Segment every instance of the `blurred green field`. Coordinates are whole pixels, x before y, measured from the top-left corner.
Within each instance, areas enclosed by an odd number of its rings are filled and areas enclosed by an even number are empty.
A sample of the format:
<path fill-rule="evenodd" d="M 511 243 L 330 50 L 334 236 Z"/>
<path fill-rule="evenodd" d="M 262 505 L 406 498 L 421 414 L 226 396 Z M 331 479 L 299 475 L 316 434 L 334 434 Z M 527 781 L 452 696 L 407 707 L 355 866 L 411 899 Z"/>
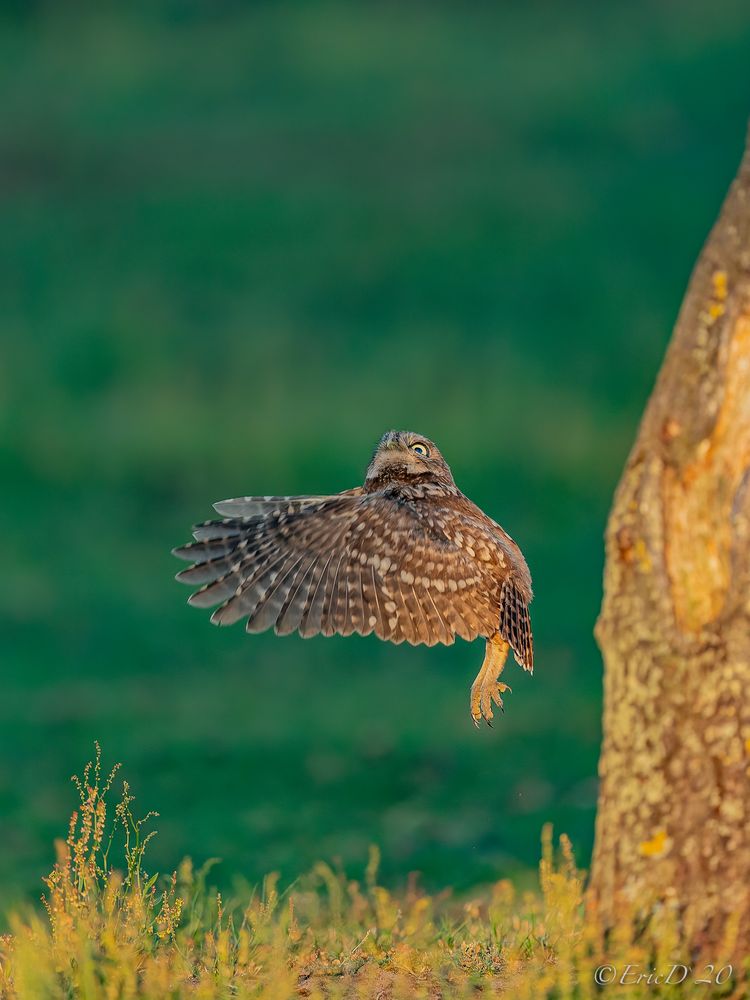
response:
<path fill-rule="evenodd" d="M 608 505 L 669 335 L 689 272 L 739 160 L 750 103 L 750 10 L 741 2 L 525 5 L 162 2 L 146 4 L 5 4 L 0 13 L 0 331 L 0 476 L 4 527 L 0 731 L 0 910 L 37 889 L 74 798 L 67 779 L 101 740 L 107 761 L 124 760 L 140 807 L 161 809 L 151 865 L 219 856 L 218 881 L 255 881 L 274 868 L 286 883 L 321 857 L 361 872 L 370 842 L 382 846 L 384 883 L 397 886 L 418 869 L 427 887 L 467 887 L 525 870 L 537 861 L 542 822 L 568 833 L 583 865 L 592 842 L 601 704 L 600 661 L 591 633 L 600 598 L 602 535 Z M 187 608 L 170 551 L 220 498 L 248 493 L 331 492 L 359 483 L 377 437 L 388 428 L 416 429 L 437 440 L 462 488 L 521 542 L 534 575 L 537 670 L 532 680 L 512 667 L 505 715 L 492 730 L 473 730 L 467 692 L 482 657 L 481 644 L 431 649 L 386 646 L 375 639 L 280 639 L 211 628 L 206 614 Z"/>

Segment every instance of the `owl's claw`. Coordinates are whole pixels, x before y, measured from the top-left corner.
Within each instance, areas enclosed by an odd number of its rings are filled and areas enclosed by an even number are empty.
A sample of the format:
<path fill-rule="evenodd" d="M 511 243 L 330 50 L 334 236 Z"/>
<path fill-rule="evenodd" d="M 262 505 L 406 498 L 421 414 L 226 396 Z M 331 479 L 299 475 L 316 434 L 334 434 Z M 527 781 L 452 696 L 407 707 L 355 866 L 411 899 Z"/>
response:
<path fill-rule="evenodd" d="M 493 716 L 492 703 L 494 703 L 504 712 L 502 693 L 511 690 L 509 686 L 497 680 L 506 662 L 509 646 L 497 633 L 487 640 L 485 656 L 482 666 L 472 686 L 470 702 L 472 720 L 478 728 L 482 719 L 490 726 Z"/>
<path fill-rule="evenodd" d="M 496 704 L 504 714 L 504 706 L 501 694 L 507 691 L 512 693 L 509 685 L 493 680 L 473 685 L 471 695 L 471 716 L 475 726 L 478 728 L 482 719 L 491 727 L 494 714 L 492 708 L 492 701 Z"/>

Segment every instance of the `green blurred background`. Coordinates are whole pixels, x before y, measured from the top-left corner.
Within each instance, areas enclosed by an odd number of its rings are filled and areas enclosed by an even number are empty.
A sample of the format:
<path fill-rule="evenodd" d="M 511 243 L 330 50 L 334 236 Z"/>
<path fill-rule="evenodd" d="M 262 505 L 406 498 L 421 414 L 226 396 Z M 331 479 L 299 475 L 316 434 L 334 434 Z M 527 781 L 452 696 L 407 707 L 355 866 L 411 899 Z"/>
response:
<path fill-rule="evenodd" d="M 600 598 L 603 529 L 610 499 L 663 353 L 689 272 L 739 160 L 750 103 L 750 13 L 745 2 L 276 4 L 166 1 L 99 5 L 5 3 L 0 14 L 0 286 L 3 544 L 0 721 L 0 907 L 37 890 L 75 797 L 68 780 L 101 740 L 108 763 L 122 759 L 141 808 L 161 811 L 150 867 L 169 870 L 184 855 L 224 859 L 215 876 L 224 886 L 277 868 L 287 882 L 322 857 L 361 872 L 370 842 L 382 846 L 384 880 L 397 887 L 415 869 L 431 889 L 452 883 L 459 891 L 535 865 L 544 820 L 569 833 L 583 865 L 591 851 L 601 704 L 601 663 L 591 634 Z M 172 578 L 179 566 L 169 553 L 216 499 L 248 493 L 337 491 L 360 482 L 373 445 L 388 428 L 417 429 L 438 441 L 461 487 L 521 542 L 534 575 L 537 670 L 532 680 L 513 666 L 506 714 L 491 731 L 470 725 L 467 691 L 483 655 L 481 644 L 431 649 L 389 646 L 371 638 L 302 640 L 213 629 Z"/>

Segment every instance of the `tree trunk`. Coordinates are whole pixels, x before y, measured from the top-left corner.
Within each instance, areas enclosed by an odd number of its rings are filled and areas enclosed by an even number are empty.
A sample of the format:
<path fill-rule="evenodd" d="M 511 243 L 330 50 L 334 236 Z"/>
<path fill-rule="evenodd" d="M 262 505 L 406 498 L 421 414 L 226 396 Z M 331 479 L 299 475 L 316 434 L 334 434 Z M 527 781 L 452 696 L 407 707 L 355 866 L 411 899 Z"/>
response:
<path fill-rule="evenodd" d="M 661 902 L 676 916 L 681 947 L 712 960 L 723 958 L 711 950 L 722 947 L 736 957 L 750 951 L 748 892 L 750 885 L 750 134 L 743 162 L 692 275 L 668 351 L 615 496 L 607 530 L 604 600 L 595 632 L 604 657 L 604 738 L 599 769 L 601 782 L 590 896 L 605 923 L 614 921 L 621 904 L 646 914 Z"/>

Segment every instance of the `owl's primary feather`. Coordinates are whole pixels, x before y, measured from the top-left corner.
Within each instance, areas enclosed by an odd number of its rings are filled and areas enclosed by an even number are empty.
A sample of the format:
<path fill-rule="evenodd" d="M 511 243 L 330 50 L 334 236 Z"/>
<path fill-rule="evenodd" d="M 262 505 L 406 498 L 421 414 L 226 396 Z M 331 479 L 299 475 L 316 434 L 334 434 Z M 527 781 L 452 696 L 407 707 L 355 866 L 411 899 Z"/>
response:
<path fill-rule="evenodd" d="M 398 643 L 452 644 L 456 635 L 468 640 L 498 637 L 510 646 L 521 666 L 533 670 L 533 648 L 528 606 L 532 596 L 530 574 L 520 550 L 505 531 L 458 490 L 449 468 L 432 442 L 409 432 L 390 432 L 380 441 L 363 486 L 330 496 L 248 497 L 218 502 L 215 509 L 226 517 L 195 526 L 194 541 L 173 551 L 193 564 L 176 579 L 198 587 L 188 602 L 199 607 L 215 607 L 211 621 L 226 625 L 245 618 L 247 632 L 258 632 L 273 627 L 278 634 L 370 634 Z"/>

